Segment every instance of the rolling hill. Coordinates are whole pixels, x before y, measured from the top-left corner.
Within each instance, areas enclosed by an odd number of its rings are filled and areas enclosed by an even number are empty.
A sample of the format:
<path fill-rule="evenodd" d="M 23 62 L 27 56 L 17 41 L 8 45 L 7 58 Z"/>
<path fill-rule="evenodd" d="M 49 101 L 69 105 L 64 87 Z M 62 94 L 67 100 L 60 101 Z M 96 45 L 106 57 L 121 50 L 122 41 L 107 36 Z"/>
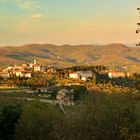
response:
<path fill-rule="evenodd" d="M 50 44 L 30 44 L 18 47 L 14 46 L 0 47 L 0 66 L 4 66 L 17 64 L 26 62 L 30 62 L 34 59 L 36 59 L 41 63 L 47 64 L 55 66 L 66 66 L 83 64 L 87 64 L 104 65 L 110 66 L 113 68 L 117 68 L 129 71 L 134 71 L 139 72 L 140 70 L 140 48 L 131 48 L 126 46 L 122 44 L 119 44 L 115 43 L 117 44 L 101 45 L 103 46 L 97 45 L 66 45 L 58 46 Z"/>

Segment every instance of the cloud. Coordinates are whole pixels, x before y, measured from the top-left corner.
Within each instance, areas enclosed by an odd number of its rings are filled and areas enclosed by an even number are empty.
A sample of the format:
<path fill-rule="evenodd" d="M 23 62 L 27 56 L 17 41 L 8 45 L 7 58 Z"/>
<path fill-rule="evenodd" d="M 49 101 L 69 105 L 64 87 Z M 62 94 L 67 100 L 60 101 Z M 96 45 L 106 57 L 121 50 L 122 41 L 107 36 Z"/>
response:
<path fill-rule="evenodd" d="M 26 12 L 28 12 L 28 17 L 30 17 L 32 19 L 39 19 L 43 18 L 43 16 L 42 12 L 41 12 L 43 8 L 41 7 L 43 6 L 39 0 L 1 0 L 2 2 L 9 3 L 16 5 L 17 8 L 21 9 Z"/>
<path fill-rule="evenodd" d="M 42 6 L 40 2 L 36 0 L 2 0 L 2 2 L 13 3 L 19 8 L 23 9 L 24 11 L 24 9 L 27 10 L 36 10 L 41 8 Z"/>
<path fill-rule="evenodd" d="M 43 15 L 39 13 L 34 13 L 36 14 L 32 14 L 32 18 L 35 19 L 39 19 L 43 18 Z"/>
<path fill-rule="evenodd" d="M 41 8 L 41 4 L 39 2 L 35 1 L 30 1 L 22 0 L 18 0 L 20 1 L 16 2 L 17 6 L 18 6 L 23 9 L 32 10 L 40 9 Z"/>

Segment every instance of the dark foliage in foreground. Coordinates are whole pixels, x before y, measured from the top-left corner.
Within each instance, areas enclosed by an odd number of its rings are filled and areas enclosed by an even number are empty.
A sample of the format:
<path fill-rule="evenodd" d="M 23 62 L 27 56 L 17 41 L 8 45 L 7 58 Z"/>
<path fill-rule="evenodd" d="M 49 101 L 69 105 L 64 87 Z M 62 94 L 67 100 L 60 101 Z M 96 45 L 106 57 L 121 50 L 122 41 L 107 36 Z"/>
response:
<path fill-rule="evenodd" d="M 11 122 L 7 115 L 3 114 L 7 108 L 4 104 L 0 108 L 1 115 L 0 118 L 1 121 L 4 115 L 6 120 L 4 125 L 2 122 L 0 127 L 4 127 L 5 125 L 10 123 L 12 127 L 8 127 L 7 136 L 10 136 L 12 140 L 13 137 L 18 140 L 84 140 L 82 139 L 89 140 L 140 140 L 140 101 L 133 98 L 129 95 L 125 94 L 112 94 L 96 93 L 91 94 L 93 95 L 88 95 L 85 100 L 75 106 L 69 107 L 64 107 L 68 114 L 63 114 L 59 107 L 60 106 L 48 105 L 44 104 L 37 101 L 35 102 L 25 103 L 22 107 L 22 115 L 18 106 L 14 106 L 10 107 L 8 105 L 8 114 L 15 120 Z M 3 134 L 0 128 L 0 138 Z M 13 131 L 13 129 L 16 125 L 16 131 Z M 6 136 L 3 140 L 9 140 Z"/>
<path fill-rule="evenodd" d="M 0 139 L 3 140 L 14 140 L 15 126 L 18 122 L 18 120 L 21 114 L 21 107 L 18 105 L 14 105 L 10 104 L 12 105 L 5 105 L 2 109 L 0 115 Z"/>

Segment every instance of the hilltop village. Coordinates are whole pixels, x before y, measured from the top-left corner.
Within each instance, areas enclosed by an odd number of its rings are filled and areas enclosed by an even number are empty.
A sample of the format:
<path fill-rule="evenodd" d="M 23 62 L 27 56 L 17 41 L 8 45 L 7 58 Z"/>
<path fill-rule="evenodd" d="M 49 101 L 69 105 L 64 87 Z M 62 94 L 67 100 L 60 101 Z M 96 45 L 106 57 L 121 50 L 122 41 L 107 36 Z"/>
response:
<path fill-rule="evenodd" d="M 14 67 L 10 66 L 6 68 L 1 70 L 0 73 L 0 77 L 5 78 L 9 78 L 13 76 L 28 78 L 31 78 L 32 77 L 32 73 L 35 72 L 45 72 L 46 68 L 46 67 L 45 65 L 37 64 L 37 60 L 35 59 L 33 62 L 33 63 L 18 65 L 12 66 Z"/>
<path fill-rule="evenodd" d="M 0 70 L 0 77 L 3 78 L 12 78 L 14 76 L 22 78 L 32 78 L 33 74 L 33 73 L 38 72 L 45 74 L 51 73 L 52 74 L 56 73 L 57 68 L 52 67 L 37 63 L 37 61 L 35 58 L 34 61 L 30 63 L 19 65 L 9 66 L 5 68 Z M 87 79 L 92 78 L 94 74 L 93 70 L 89 69 L 85 69 L 87 70 L 79 70 L 71 71 L 67 74 L 69 75 L 68 77 L 72 79 L 76 79 L 84 81 L 87 81 Z M 114 78 L 125 78 L 130 76 L 130 73 L 121 71 L 118 71 L 110 70 L 104 67 L 104 69 L 100 71 L 100 74 L 103 73 L 109 76 L 107 77 L 111 79 Z"/>
<path fill-rule="evenodd" d="M 32 61 L 34 62 L 11 66 L 1 69 L 0 74 L 0 87 L 1 89 L 10 88 L 18 88 L 18 90 L 14 90 L 15 91 L 10 90 L 10 92 L 15 92 L 17 93 L 19 89 L 21 94 L 24 91 L 24 93 L 43 96 L 46 94 L 45 98 L 54 99 L 59 102 L 70 104 L 77 100 L 79 100 L 81 95 L 82 96 L 87 93 L 91 90 L 96 90 L 100 91 L 111 92 L 115 90 L 120 91 L 126 91 L 124 92 L 131 90 L 135 91 L 140 88 L 139 79 L 140 79 L 140 75 L 135 73 L 131 73 L 122 71 L 118 71 L 112 70 L 105 66 L 96 66 L 90 65 L 74 66 L 66 68 L 58 68 L 46 65 L 40 64 L 36 59 Z M 22 92 L 21 90 L 21 89 L 25 89 Z"/>

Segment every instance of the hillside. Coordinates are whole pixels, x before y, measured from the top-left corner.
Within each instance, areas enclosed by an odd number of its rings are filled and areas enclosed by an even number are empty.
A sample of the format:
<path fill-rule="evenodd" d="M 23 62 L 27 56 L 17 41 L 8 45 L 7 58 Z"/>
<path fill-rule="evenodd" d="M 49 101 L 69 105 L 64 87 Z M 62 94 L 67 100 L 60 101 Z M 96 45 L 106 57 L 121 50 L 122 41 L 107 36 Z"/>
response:
<path fill-rule="evenodd" d="M 41 63 L 47 64 L 55 66 L 68 66 L 78 64 L 91 64 L 102 65 L 106 65 L 110 66 L 114 68 L 115 67 L 121 69 L 132 71 L 137 71 L 137 73 L 140 69 L 140 48 L 131 48 L 126 46 L 122 44 L 111 44 L 102 46 L 90 45 L 72 45 L 74 46 L 69 45 L 65 45 L 59 46 L 48 44 L 28 44 L 30 45 L 26 45 L 18 47 L 11 46 L 3 47 L 0 48 L 0 65 L 3 66 L 16 64 L 26 62 L 30 62 L 35 58 Z"/>

